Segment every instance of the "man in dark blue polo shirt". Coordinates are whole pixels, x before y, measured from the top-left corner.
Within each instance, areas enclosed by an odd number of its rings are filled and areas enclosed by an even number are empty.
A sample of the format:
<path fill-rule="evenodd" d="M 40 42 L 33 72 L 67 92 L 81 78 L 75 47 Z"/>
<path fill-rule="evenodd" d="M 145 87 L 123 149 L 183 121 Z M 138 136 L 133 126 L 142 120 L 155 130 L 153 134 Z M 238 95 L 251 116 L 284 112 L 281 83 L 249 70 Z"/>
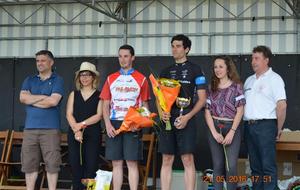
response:
<path fill-rule="evenodd" d="M 26 105 L 26 117 L 23 141 L 22 146 L 21 156 L 22 170 L 25 174 L 26 180 L 26 185 L 28 190 L 34 190 L 35 183 L 38 175 L 38 170 L 42 155 L 46 167 L 48 184 L 49 190 L 55 190 L 61 161 L 60 148 L 60 134 L 59 130 L 60 126 L 60 103 L 64 92 L 63 83 L 63 79 L 55 73 L 52 72 L 52 67 L 54 63 L 54 58 L 52 53 L 47 50 L 42 50 L 36 53 L 36 62 L 38 73 L 37 75 L 30 76 L 25 79 L 22 86 L 20 94 L 20 102 Z"/>

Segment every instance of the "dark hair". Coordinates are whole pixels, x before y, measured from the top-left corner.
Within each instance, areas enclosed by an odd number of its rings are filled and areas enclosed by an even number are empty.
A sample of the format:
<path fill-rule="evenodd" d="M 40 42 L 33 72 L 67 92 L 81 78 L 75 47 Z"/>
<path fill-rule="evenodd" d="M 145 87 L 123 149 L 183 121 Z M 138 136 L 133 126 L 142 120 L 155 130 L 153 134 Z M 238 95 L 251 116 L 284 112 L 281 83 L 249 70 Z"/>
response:
<path fill-rule="evenodd" d="M 134 56 L 135 54 L 135 52 L 133 47 L 127 44 L 123 45 L 119 48 L 119 52 L 121 49 L 129 50 L 131 55 Z"/>
<path fill-rule="evenodd" d="M 261 53 L 262 53 L 264 57 L 269 59 L 269 62 L 272 56 L 272 53 L 269 47 L 265 46 L 257 46 L 253 48 L 252 53 L 258 53 L 256 52 Z"/>
<path fill-rule="evenodd" d="M 188 48 L 191 49 L 191 44 L 192 44 L 190 39 L 186 36 L 182 34 L 177 35 L 172 37 L 171 44 L 176 40 L 177 41 L 182 41 L 183 43 L 184 49 Z"/>
<path fill-rule="evenodd" d="M 214 64 L 217 59 L 219 59 L 223 60 L 227 67 L 227 71 L 228 71 L 227 75 L 229 79 L 233 81 L 235 83 L 241 84 L 241 81 L 235 65 L 233 61 L 230 56 L 225 55 L 221 55 L 216 57 L 215 57 L 213 61 L 212 73 L 211 82 L 211 88 L 212 92 L 213 92 L 217 91 L 219 83 L 220 83 L 220 79 L 215 75 L 214 68 Z"/>
<path fill-rule="evenodd" d="M 47 55 L 50 59 L 54 60 L 54 57 L 51 51 L 47 50 L 41 50 L 34 55 L 36 56 L 43 55 Z"/>

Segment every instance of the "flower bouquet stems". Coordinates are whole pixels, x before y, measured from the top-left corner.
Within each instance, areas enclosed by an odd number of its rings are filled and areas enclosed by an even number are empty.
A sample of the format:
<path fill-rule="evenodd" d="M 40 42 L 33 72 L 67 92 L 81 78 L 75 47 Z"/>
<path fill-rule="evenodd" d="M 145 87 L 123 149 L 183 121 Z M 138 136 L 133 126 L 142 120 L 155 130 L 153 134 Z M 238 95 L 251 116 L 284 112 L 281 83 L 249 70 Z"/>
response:
<path fill-rule="evenodd" d="M 80 164 L 82 167 L 83 163 L 83 153 L 81 152 L 83 152 L 82 148 L 83 150 L 82 145 L 83 147 L 83 139 L 81 143 L 80 141 Z M 82 133 L 82 138 L 84 133 L 85 128 L 83 128 Z"/>

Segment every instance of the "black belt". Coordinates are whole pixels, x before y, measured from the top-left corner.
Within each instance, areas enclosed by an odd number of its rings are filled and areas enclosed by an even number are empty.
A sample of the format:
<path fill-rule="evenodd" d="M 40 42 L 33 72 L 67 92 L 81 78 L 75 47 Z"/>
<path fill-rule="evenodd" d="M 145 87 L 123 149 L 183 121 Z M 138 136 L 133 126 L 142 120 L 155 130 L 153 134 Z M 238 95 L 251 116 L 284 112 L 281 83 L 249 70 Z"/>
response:
<path fill-rule="evenodd" d="M 244 121 L 249 125 L 252 125 L 257 124 L 261 122 L 274 120 L 276 119 L 259 119 L 257 120 L 248 120 Z"/>
<path fill-rule="evenodd" d="M 229 121 L 225 120 L 221 120 L 213 118 L 213 121 L 214 119 L 217 123 L 224 124 L 231 124 L 234 122 L 232 121 L 231 121 L 227 120 Z"/>
<path fill-rule="evenodd" d="M 24 128 L 24 130 L 59 130 L 61 129 L 55 128 Z"/>

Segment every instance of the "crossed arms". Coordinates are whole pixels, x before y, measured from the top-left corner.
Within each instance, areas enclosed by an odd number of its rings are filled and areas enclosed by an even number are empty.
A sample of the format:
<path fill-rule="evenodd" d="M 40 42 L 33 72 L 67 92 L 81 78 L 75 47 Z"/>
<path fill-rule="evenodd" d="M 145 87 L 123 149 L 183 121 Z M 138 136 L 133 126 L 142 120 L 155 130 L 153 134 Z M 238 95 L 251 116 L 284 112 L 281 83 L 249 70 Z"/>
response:
<path fill-rule="evenodd" d="M 20 102 L 26 105 L 31 105 L 35 107 L 42 108 L 48 108 L 56 106 L 58 104 L 62 97 L 63 96 L 57 93 L 53 93 L 49 96 L 43 95 L 34 95 L 30 93 L 30 91 L 25 90 L 21 90 L 20 95 Z"/>

